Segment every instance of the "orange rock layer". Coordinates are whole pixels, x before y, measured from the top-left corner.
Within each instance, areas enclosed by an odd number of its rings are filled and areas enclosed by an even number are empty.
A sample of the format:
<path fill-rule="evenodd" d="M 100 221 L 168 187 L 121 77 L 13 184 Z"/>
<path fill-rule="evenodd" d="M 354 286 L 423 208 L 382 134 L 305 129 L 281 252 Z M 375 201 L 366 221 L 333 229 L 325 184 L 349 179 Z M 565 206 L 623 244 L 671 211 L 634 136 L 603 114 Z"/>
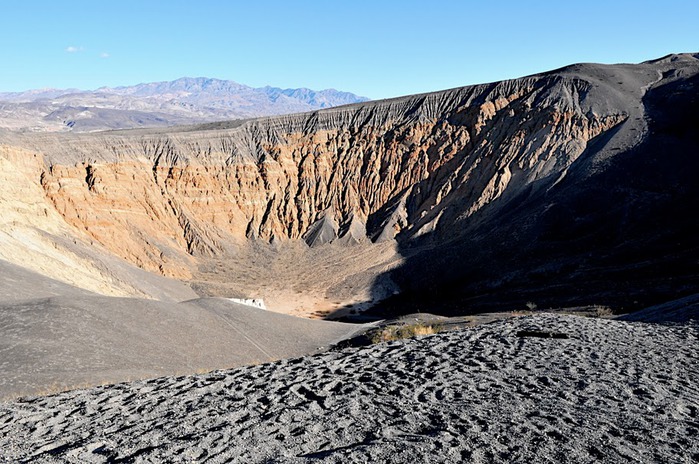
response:
<path fill-rule="evenodd" d="M 589 141 L 622 122 L 627 116 L 623 111 L 585 112 L 580 108 L 580 97 L 591 85 L 580 79 L 553 76 L 514 81 L 334 109 L 311 114 L 261 119 L 235 124 L 229 128 L 207 128 L 191 131 L 113 133 L 78 136 L 58 135 L 22 139 L 22 143 L 45 155 L 38 180 L 50 203 L 65 221 L 114 253 L 146 270 L 177 278 L 190 278 L 196 256 L 221 256 L 232 252 L 247 240 L 282 241 L 313 237 L 307 243 L 317 245 L 349 237 L 348 243 L 366 239 L 389 240 L 398 235 L 415 236 L 454 224 L 439 225 L 446 206 L 456 205 L 461 221 L 499 197 L 518 191 L 541 178 L 561 175 L 585 149 Z"/>

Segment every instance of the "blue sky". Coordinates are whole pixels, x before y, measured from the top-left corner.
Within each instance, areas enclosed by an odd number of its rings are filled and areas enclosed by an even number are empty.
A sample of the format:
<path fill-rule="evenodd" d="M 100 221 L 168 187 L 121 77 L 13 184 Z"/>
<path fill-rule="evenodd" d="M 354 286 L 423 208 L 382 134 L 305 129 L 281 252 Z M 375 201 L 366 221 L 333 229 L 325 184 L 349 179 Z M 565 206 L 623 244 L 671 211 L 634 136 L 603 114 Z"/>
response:
<path fill-rule="evenodd" d="M 252 86 L 335 88 L 377 99 L 523 76 L 577 62 L 638 62 L 675 52 L 699 52 L 699 4 L 696 0 L 652 2 L 638 1 L 432 1 L 252 1 L 199 0 L 195 1 L 94 1 L 87 0 L 3 2 L 0 18 L 0 92 L 50 87 L 87 89 L 202 76 L 233 80 Z"/>

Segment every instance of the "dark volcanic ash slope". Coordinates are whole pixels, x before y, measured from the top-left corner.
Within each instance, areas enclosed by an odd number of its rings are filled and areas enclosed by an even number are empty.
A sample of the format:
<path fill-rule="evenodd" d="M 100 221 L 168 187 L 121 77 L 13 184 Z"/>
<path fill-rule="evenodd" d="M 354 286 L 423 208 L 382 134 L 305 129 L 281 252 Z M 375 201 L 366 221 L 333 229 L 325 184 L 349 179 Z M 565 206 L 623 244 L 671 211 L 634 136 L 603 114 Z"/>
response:
<path fill-rule="evenodd" d="M 0 462 L 264 462 L 305 463 L 390 462 L 557 463 L 696 462 L 699 458 L 698 328 L 549 315 L 514 319 L 438 335 L 197 376 L 164 378 L 76 391 L 0 405 Z M 521 335 L 535 332 L 558 333 L 568 338 L 541 338 Z"/>
<path fill-rule="evenodd" d="M 177 303 L 139 298 L 118 298 L 99 295 L 62 284 L 0 261 L 0 402 L 21 396 L 47 394 L 75 388 L 160 376 L 199 372 L 265 362 L 314 353 L 354 334 L 362 326 L 294 317 L 244 305 L 221 298 L 194 299 Z"/>
<path fill-rule="evenodd" d="M 699 80 L 696 67 L 696 57 L 674 56 L 648 64 L 656 66 L 694 60 L 690 68 L 657 69 L 657 82 L 643 86 L 630 82 L 634 75 L 629 68 L 608 68 L 603 71 L 575 66 L 565 72 L 588 72 L 599 78 L 642 91 L 625 95 L 628 115 L 624 123 L 591 141 L 578 159 L 558 175 L 540 179 L 490 205 L 476 220 L 461 221 L 463 228 L 454 241 L 437 229 L 430 242 L 439 244 L 440 252 L 418 252 L 395 277 L 403 287 L 418 289 L 387 307 L 413 300 L 419 306 L 434 299 L 453 300 L 443 310 L 466 306 L 483 309 L 506 305 L 512 307 L 531 301 L 542 307 L 562 305 L 603 303 L 627 311 L 692 294 L 699 288 L 699 218 L 693 213 L 699 206 L 699 184 L 694 178 L 699 169 Z"/>
<path fill-rule="evenodd" d="M 486 309 L 494 306 L 520 308 L 529 300 L 540 306 L 595 303 L 630 309 L 697 292 L 697 186 L 697 85 L 699 62 L 696 55 L 676 55 L 637 65 L 578 65 L 520 79 L 301 114 L 166 131 L 141 131 L 87 135 L 2 135 L 2 149 L 10 166 L 27 153 L 36 154 L 28 175 L 42 191 L 46 210 L 115 254 L 150 271 L 184 279 L 201 278 L 202 263 L 236 257 L 251 244 L 271 243 L 271 250 L 305 240 L 319 257 L 346 247 L 346 256 L 355 256 L 353 245 L 360 241 L 363 250 L 395 243 L 404 263 L 389 274 L 404 294 L 383 308 L 388 311 L 426 308 L 447 312 Z M 235 262 L 238 275 L 253 275 L 256 264 Z M 299 258 L 296 274 L 317 272 L 317 267 Z M 370 259 L 362 266 L 375 272 L 392 267 Z M 348 277 L 334 286 L 347 288 L 362 280 Z M 384 280 L 373 289 L 376 298 L 386 295 Z M 340 264 L 323 274 L 344 275 Z"/>

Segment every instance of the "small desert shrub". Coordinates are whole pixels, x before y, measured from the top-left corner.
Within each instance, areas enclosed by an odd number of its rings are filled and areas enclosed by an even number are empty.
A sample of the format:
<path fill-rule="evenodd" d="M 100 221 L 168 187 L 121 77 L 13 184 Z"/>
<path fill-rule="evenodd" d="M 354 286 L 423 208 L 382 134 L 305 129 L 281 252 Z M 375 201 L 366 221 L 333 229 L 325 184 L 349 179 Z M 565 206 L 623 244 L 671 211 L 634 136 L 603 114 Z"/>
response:
<path fill-rule="evenodd" d="M 421 323 L 415 323 L 417 324 L 399 325 L 394 325 L 385 327 L 377 331 L 370 336 L 371 341 L 373 344 L 409 338 L 417 336 L 436 334 L 441 330 L 438 326 L 428 325 Z"/>
<path fill-rule="evenodd" d="M 533 311 L 525 310 L 514 310 L 510 312 L 510 315 L 514 317 L 529 316 L 533 315 L 534 313 Z"/>
<path fill-rule="evenodd" d="M 595 314 L 598 317 L 606 317 L 613 316 L 613 312 L 610 307 L 607 306 L 597 305 L 593 307 Z"/>

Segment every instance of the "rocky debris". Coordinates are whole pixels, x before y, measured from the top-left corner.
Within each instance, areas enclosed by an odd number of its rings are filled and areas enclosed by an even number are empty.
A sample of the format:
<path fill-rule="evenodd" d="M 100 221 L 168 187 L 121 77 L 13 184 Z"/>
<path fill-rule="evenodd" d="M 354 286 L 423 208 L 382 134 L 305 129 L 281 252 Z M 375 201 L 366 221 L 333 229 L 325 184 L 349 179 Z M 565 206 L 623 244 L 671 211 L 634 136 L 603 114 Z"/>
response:
<path fill-rule="evenodd" d="M 699 460 L 699 397 L 696 386 L 699 341 L 696 327 L 632 323 L 609 320 L 545 315 L 517 318 L 453 332 L 200 375 L 152 379 L 0 404 L 0 462 L 79 462 L 195 460 L 265 462 L 691 462 Z M 565 339 L 516 336 L 521 330 L 570 334 Z"/>
<path fill-rule="evenodd" d="M 311 247 L 330 243 L 338 237 L 339 226 L 336 221 L 334 212 L 331 208 L 321 213 L 319 219 L 312 223 L 308 229 L 301 238 Z"/>
<path fill-rule="evenodd" d="M 569 338 L 567 334 L 558 332 L 553 332 L 537 330 L 523 330 L 517 332 L 516 335 L 518 337 L 529 337 L 544 338 L 565 339 Z"/>
<path fill-rule="evenodd" d="M 339 238 L 337 242 L 344 245 L 352 245 L 361 243 L 367 240 L 366 221 L 361 218 L 358 214 L 352 213 L 339 230 Z"/>

